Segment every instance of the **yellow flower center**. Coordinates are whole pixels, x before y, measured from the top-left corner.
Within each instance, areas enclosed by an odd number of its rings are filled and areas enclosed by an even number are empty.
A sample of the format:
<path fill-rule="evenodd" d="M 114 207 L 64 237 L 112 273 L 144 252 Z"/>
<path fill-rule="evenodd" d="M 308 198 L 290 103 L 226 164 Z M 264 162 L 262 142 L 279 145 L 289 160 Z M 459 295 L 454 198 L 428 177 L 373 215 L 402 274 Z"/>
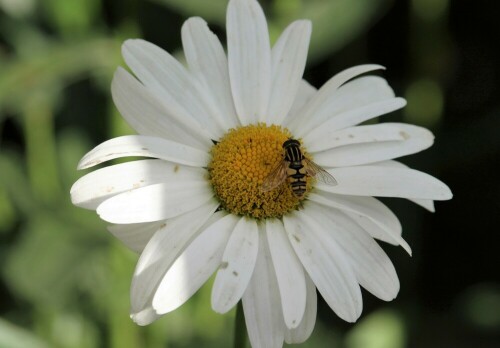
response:
<path fill-rule="evenodd" d="M 284 160 L 283 143 L 292 136 L 289 131 L 278 126 L 273 125 L 257 124 L 229 130 L 212 149 L 212 160 L 208 167 L 211 182 L 216 195 L 220 201 L 222 208 L 235 215 L 244 215 L 258 219 L 267 218 L 278 218 L 299 206 L 301 199 L 294 195 L 287 178 L 276 188 L 266 192 L 262 191 L 262 184 L 269 174 Z M 310 188 L 310 178 L 307 178 L 307 192 Z"/>

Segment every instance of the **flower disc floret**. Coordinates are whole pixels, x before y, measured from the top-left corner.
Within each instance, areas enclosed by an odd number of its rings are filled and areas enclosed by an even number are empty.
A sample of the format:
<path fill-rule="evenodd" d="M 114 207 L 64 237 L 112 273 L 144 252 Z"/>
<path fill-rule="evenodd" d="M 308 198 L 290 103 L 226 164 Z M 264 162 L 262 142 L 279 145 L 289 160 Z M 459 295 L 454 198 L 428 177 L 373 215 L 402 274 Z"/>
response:
<path fill-rule="evenodd" d="M 209 166 L 210 179 L 216 194 L 220 201 L 223 208 L 229 212 L 238 215 L 245 215 L 256 219 L 280 217 L 299 206 L 301 200 L 294 196 L 290 186 L 286 183 L 268 192 L 262 192 L 262 185 L 264 180 L 283 159 L 283 143 L 292 136 L 288 130 L 275 125 L 267 126 L 263 124 L 257 124 L 229 130 L 212 149 L 212 160 Z"/>

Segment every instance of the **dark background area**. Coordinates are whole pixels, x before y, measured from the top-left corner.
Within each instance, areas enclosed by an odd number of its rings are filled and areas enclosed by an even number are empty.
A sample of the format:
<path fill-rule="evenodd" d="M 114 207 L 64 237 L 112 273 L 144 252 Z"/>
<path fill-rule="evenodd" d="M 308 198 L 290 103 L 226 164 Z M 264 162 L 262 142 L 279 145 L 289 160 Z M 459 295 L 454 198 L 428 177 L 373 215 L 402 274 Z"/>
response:
<path fill-rule="evenodd" d="M 69 187 L 81 174 L 74 170 L 80 157 L 98 143 L 114 136 L 131 133 L 112 104 L 109 88 L 113 72 L 121 62 L 120 45 L 128 37 L 141 37 L 158 45 L 182 59 L 180 29 L 184 19 L 194 15 L 204 16 L 224 43 L 225 1 L 125 0 L 80 0 L 14 1 L 0 0 L 0 347 L 231 347 L 233 314 L 221 317 L 209 309 L 210 286 L 206 286 L 188 304 L 145 329 L 133 325 L 128 317 L 128 286 L 137 256 L 113 239 L 95 214 L 70 206 Z M 357 64 L 376 63 L 388 68 L 380 74 L 387 79 L 397 94 L 406 98 L 409 105 L 402 111 L 382 117 L 381 121 L 409 122 L 430 128 L 436 136 L 434 147 L 401 161 L 436 177 L 448 184 L 455 195 L 451 201 L 437 202 L 434 214 L 403 200 L 384 200 L 402 221 L 404 236 L 414 250 L 411 259 L 402 249 L 384 245 L 400 276 L 401 290 L 396 300 L 386 304 L 364 291 L 364 311 L 357 325 L 341 322 L 322 300 L 319 304 L 318 322 L 311 338 L 300 347 L 396 348 L 401 347 L 500 347 L 500 178 L 500 7 L 495 1 L 439 0 L 352 1 L 348 0 L 261 0 L 269 20 L 272 40 L 294 18 L 311 18 L 315 35 L 305 76 L 317 88 L 341 70 Z"/>

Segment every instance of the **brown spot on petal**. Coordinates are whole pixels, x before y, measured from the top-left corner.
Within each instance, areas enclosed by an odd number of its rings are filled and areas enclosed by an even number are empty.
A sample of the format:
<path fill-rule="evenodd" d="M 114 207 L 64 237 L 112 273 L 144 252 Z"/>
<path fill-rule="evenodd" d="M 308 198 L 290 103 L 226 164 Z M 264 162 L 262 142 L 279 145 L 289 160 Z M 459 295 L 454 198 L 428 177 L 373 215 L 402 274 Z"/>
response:
<path fill-rule="evenodd" d="M 219 268 L 222 269 L 222 270 L 227 268 L 229 264 L 227 263 L 229 262 L 224 261 L 222 262 L 221 263 Z"/>
<path fill-rule="evenodd" d="M 177 173 L 178 172 L 180 168 L 179 165 L 175 165 L 173 169 L 174 173 Z"/>
<path fill-rule="evenodd" d="M 410 138 L 410 135 L 404 131 L 400 131 L 399 134 L 404 138 L 402 139 L 406 140 Z"/>

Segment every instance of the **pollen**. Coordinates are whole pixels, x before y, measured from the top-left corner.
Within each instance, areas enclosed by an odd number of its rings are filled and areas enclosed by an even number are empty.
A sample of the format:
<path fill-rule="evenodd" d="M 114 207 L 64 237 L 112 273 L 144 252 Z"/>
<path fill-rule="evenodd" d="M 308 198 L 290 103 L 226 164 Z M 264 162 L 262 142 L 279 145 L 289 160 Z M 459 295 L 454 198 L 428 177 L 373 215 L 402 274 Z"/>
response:
<path fill-rule="evenodd" d="M 301 202 L 299 198 L 295 197 L 287 180 L 273 190 L 263 192 L 262 187 L 263 182 L 284 158 L 282 144 L 292 136 L 287 129 L 274 125 L 257 124 L 229 130 L 212 148 L 212 159 L 208 167 L 211 183 L 223 209 L 233 214 L 248 216 L 256 219 L 273 218 L 278 218 L 290 211 L 299 207 Z"/>

